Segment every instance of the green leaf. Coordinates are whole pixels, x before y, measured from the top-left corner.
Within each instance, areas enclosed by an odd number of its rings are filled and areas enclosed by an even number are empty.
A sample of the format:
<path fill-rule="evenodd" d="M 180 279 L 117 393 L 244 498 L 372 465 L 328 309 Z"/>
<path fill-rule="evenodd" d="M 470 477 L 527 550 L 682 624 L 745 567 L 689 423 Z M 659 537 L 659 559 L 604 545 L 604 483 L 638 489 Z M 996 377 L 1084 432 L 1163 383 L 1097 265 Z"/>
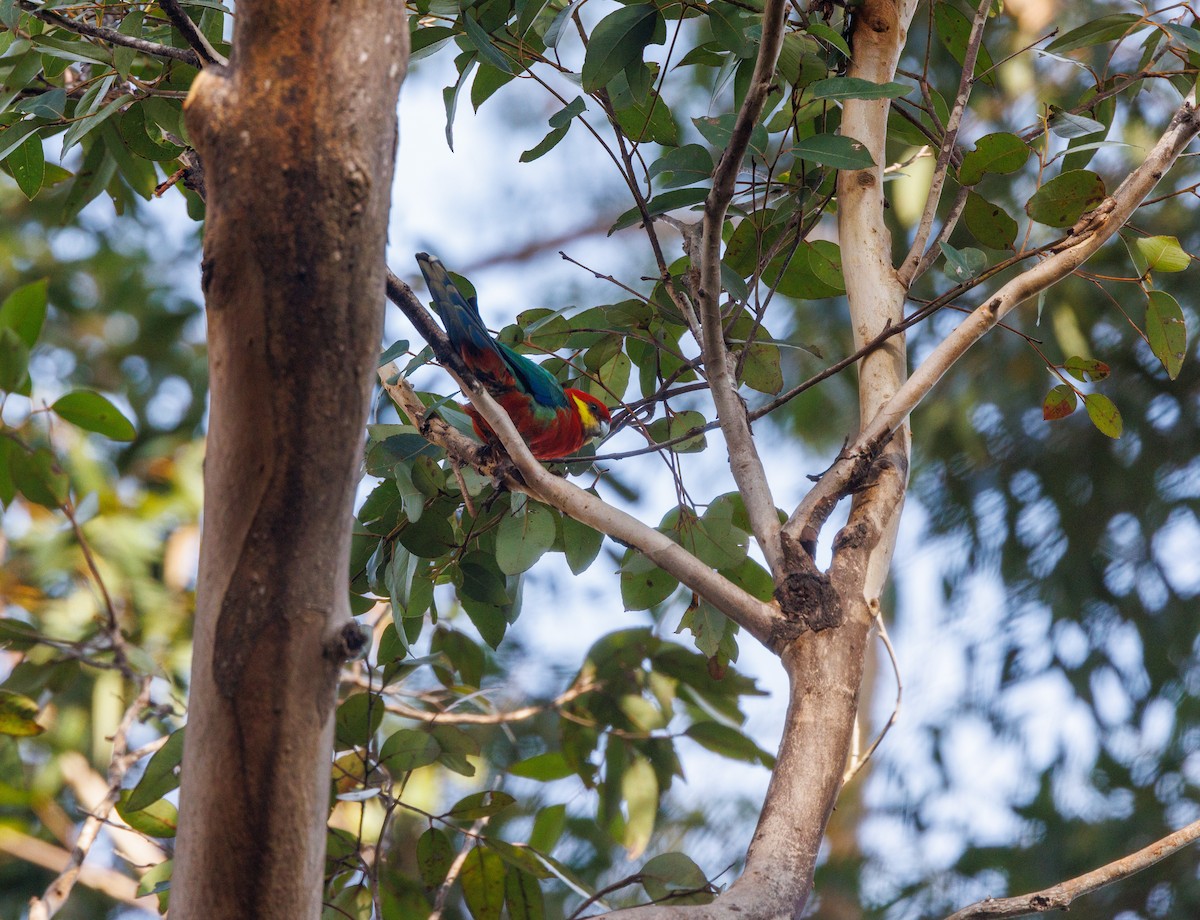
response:
<path fill-rule="evenodd" d="M 952 3 L 938 3 L 933 6 L 934 19 L 939 40 L 961 67 L 964 63 L 972 26 L 972 21 Z M 980 80 L 980 75 L 986 73 L 981 80 L 987 85 L 993 88 L 997 85 L 992 71 L 993 61 L 985 45 L 980 41 L 973 76 Z"/>
<path fill-rule="evenodd" d="M 854 138 L 831 134 L 817 134 L 796 143 L 790 152 L 799 159 L 824 165 L 841 170 L 853 170 L 871 168 L 874 162 L 867 148 L 859 141 Z"/>
<path fill-rule="evenodd" d="M 59 398 L 51 407 L 61 418 L 86 430 L 94 432 L 119 441 L 132 441 L 137 436 L 134 427 L 106 398 L 95 392 L 86 390 L 76 390 Z"/>
<path fill-rule="evenodd" d="M 168 736 L 164 744 L 151 757 L 142 776 L 131 792 L 127 802 L 127 807 L 134 812 L 145 808 L 179 786 L 178 770 L 182 761 L 185 728 L 179 728 Z"/>
<path fill-rule="evenodd" d="M 529 569 L 553 545 L 555 536 L 555 517 L 548 507 L 530 500 L 519 513 L 507 515 L 501 520 L 496 537 L 496 562 L 501 572 L 510 575 L 516 575 Z"/>
<path fill-rule="evenodd" d="M 463 596 L 460 600 L 463 608 L 483 639 L 491 648 L 496 649 L 503 639 L 509 624 L 505 609 L 499 606 L 479 602 Z"/>
<path fill-rule="evenodd" d="M 1077 397 L 1073 388 L 1066 384 L 1059 384 L 1050 390 L 1043 403 L 1043 418 L 1047 421 L 1062 419 L 1072 414 L 1077 406 Z"/>
<path fill-rule="evenodd" d="M 1029 217 L 1039 223 L 1056 228 L 1066 228 L 1071 226 L 1086 212 L 1092 209 L 1104 200 L 1106 193 L 1105 184 L 1099 175 L 1087 170 L 1072 170 L 1061 174 L 1040 187 L 1026 205 L 1025 210 Z"/>
<path fill-rule="evenodd" d="M 658 177 L 659 188 L 668 189 L 704 182 L 710 179 L 714 166 L 712 156 L 708 149 L 698 144 L 690 144 L 668 150 L 664 155 L 650 165 L 648 172 L 650 178 Z"/>
<path fill-rule="evenodd" d="M 143 30 L 144 10 L 129 10 L 124 16 L 118 28 L 119 33 L 126 36 L 139 38 L 143 37 Z M 116 45 L 113 50 L 113 63 L 118 73 L 123 80 L 128 80 L 136 53 L 135 49 Z"/>
<path fill-rule="evenodd" d="M 443 100 L 446 113 L 446 125 L 445 132 L 448 146 L 453 152 L 453 125 L 459 96 L 469 76 L 479 61 L 475 52 L 460 54 L 456 60 L 456 65 L 459 70 L 459 76 L 454 85 L 443 89 Z"/>
<path fill-rule="evenodd" d="M 572 120 L 587 111 L 587 105 L 582 96 L 577 96 L 570 102 L 550 116 L 550 132 L 543 138 L 539 144 L 522 153 L 521 158 L 521 163 L 530 163 L 554 149 L 570 129 Z"/>
<path fill-rule="evenodd" d="M 1187 335 L 1184 315 L 1178 301 L 1168 293 L 1151 289 L 1146 316 L 1146 328 L 1148 341 L 1152 351 L 1162 363 L 1171 379 L 1176 379 L 1181 371 L 1187 347 Z"/>
<path fill-rule="evenodd" d="M 0 328 L 8 328 L 16 332 L 27 348 L 32 349 L 36 343 L 45 319 L 47 308 L 48 279 L 41 279 L 17 288 L 10 293 L 0 306 Z"/>
<path fill-rule="evenodd" d="M 430 827 L 418 838 L 416 852 L 418 872 L 425 887 L 431 889 L 441 885 L 455 857 L 455 851 L 447 835 L 440 829 Z"/>
<path fill-rule="evenodd" d="M 417 28 L 413 31 L 411 38 L 411 45 L 410 62 L 415 62 L 431 55 L 439 49 L 456 34 L 455 30 L 447 26 L 430 25 Z"/>
<path fill-rule="evenodd" d="M 495 560 L 486 553 L 474 551 L 464 556 L 459 566 L 462 577 L 462 594 L 471 599 L 496 606 L 503 606 L 511 603 L 504 574 L 499 570 Z"/>
<path fill-rule="evenodd" d="M 701 600 L 685 612 L 676 631 L 677 635 L 686 628 L 691 632 L 697 649 L 707 657 L 712 658 L 718 655 L 732 623 L 724 615 L 707 601 Z"/>
<path fill-rule="evenodd" d="M 398 359 L 409 351 L 409 341 L 405 339 L 399 339 L 383 351 L 379 358 L 377 366 L 383 366 Z"/>
<path fill-rule="evenodd" d="M 468 853 L 460 875 L 460 882 L 467 907 L 474 920 L 501 920 L 505 897 L 505 878 L 507 870 L 504 861 L 495 853 L 478 844 Z"/>
<path fill-rule="evenodd" d="M 394 776 L 435 763 L 441 751 L 436 739 L 427 732 L 413 729 L 402 729 L 389 736 L 380 749 L 379 764 L 384 767 Z"/>
<path fill-rule="evenodd" d="M 624 7 L 604 17 L 593 29 L 586 52 L 581 74 L 584 92 L 592 93 L 602 88 L 628 65 L 641 59 L 646 47 L 654 36 L 656 26 L 660 16 L 655 6 L 648 4 L 638 4 Z"/>
<path fill-rule="evenodd" d="M 335 718 L 335 734 L 338 744 L 344 748 L 364 746 L 368 743 L 381 723 L 384 713 L 384 706 L 378 695 L 363 692 L 351 695 L 338 707 Z"/>
<path fill-rule="evenodd" d="M 6 508 L 12 501 L 16 494 L 16 487 L 14 483 L 10 466 L 13 452 L 24 450 L 11 439 L 0 437 L 0 507 Z M 0 628 L 4 625 L 4 621 L 0 618 Z"/>
<path fill-rule="evenodd" d="M 839 32 L 822 22 L 813 19 L 806 28 L 808 34 L 826 43 L 835 49 L 846 59 L 851 58 L 851 50 L 845 39 Z"/>
<path fill-rule="evenodd" d="M 1173 38 L 1181 43 L 1191 51 L 1196 53 L 1200 53 L 1200 32 L 1194 28 L 1185 26 L 1175 23 L 1168 23 L 1164 26 L 1171 34 Z"/>
<path fill-rule="evenodd" d="M 702 452 L 706 444 L 706 437 L 703 429 L 708 420 L 697 410 L 685 410 L 672 416 L 651 422 L 647 427 L 647 434 L 656 443 L 662 443 L 684 435 L 694 430 L 699 430 L 694 436 L 673 445 L 670 449 L 676 453 Z"/>
<path fill-rule="evenodd" d="M 944 242 L 938 242 L 947 263 L 943 272 L 954 281 L 963 282 L 975 277 L 987 267 L 987 257 L 982 251 L 972 248 L 957 249 Z"/>
<path fill-rule="evenodd" d="M 969 191 L 963 214 L 963 220 L 966 227 L 980 243 L 993 249 L 1012 249 L 1018 230 L 1017 224 L 1003 209 L 974 192 Z"/>
<path fill-rule="evenodd" d="M 32 119 L 26 119 L 12 125 L 0 132 L 0 159 L 6 158 L 23 144 L 32 132 L 43 126 L 39 121 Z"/>
<path fill-rule="evenodd" d="M 545 910 L 543 896 L 537 879 L 529 873 L 517 870 L 508 872 L 505 882 L 505 899 L 509 920 L 544 920 Z"/>
<path fill-rule="evenodd" d="M 624 566 L 620 578 L 620 584 L 622 600 L 626 610 L 643 610 L 656 606 L 664 601 L 675 591 L 679 584 L 677 579 L 639 555 L 633 559 L 634 564 Z"/>
<path fill-rule="evenodd" d="M 489 35 L 484 29 L 470 14 L 469 10 L 462 13 L 461 20 L 468 39 L 475 47 L 483 59 L 494 68 L 504 73 L 511 74 L 512 70 L 510 63 L 503 53 L 493 43 Z"/>
<path fill-rule="evenodd" d="M 574 770 L 566 761 L 562 751 L 550 751 L 530 757 L 508 766 L 508 772 L 513 775 L 542 782 L 548 782 L 565 778 L 573 774 Z"/>
<path fill-rule="evenodd" d="M 535 146 L 521 153 L 518 161 L 524 163 L 535 161 L 553 149 L 568 133 L 571 124 L 567 123 L 560 127 L 554 128 Z"/>
<path fill-rule="evenodd" d="M 626 769 L 621 780 L 621 796 L 626 805 L 627 815 L 622 843 L 626 850 L 628 858 L 635 859 L 641 856 L 649 842 L 655 825 L 659 796 L 659 785 L 653 765 L 646 758 L 639 756 Z"/>
<path fill-rule="evenodd" d="M 1068 112 L 1056 106 L 1051 105 L 1047 126 L 1051 132 L 1060 137 L 1069 139 L 1086 136 L 1105 131 L 1106 127 L 1102 122 L 1080 115 Z"/>
<path fill-rule="evenodd" d="M 175 836 L 178 825 L 178 809 L 170 801 L 161 798 L 142 809 L 131 809 L 128 804 L 131 794 L 131 790 L 123 790 L 115 806 L 122 819 L 134 830 L 151 837 L 170 838 Z"/>
<path fill-rule="evenodd" d="M 116 122 L 116 132 L 131 154 L 147 160 L 161 162 L 177 158 L 185 149 L 162 139 L 162 128 L 146 120 L 146 104 L 150 100 L 145 100 L 129 106 Z"/>
<path fill-rule="evenodd" d="M 1090 419 L 1094 425 L 1100 432 L 1113 439 L 1120 438 L 1123 431 L 1123 424 L 1121 416 L 1117 408 L 1109 398 L 1100 393 L 1091 393 L 1084 397 L 1085 406 Z"/>
<path fill-rule="evenodd" d="M 532 848 L 543 854 L 550 854 L 565 829 L 566 822 L 565 805 L 561 804 L 556 804 L 541 808 L 535 816 L 532 829 L 529 837 L 529 843 Z"/>
<path fill-rule="evenodd" d="M 647 202 L 647 211 L 649 216 L 654 216 L 681 208 L 692 206 L 704 201 L 708 193 L 705 188 L 683 188 L 668 191 L 654 197 Z M 620 216 L 609 230 L 608 235 L 637 224 L 644 219 L 640 208 L 634 207 Z"/>
<path fill-rule="evenodd" d="M 712 902 L 713 892 L 702 870 L 687 856 L 681 853 L 673 852 L 659 855 L 648 861 L 641 869 L 642 883 L 648 896 L 654 901 L 661 901 L 670 898 L 671 905 L 694 904 L 703 904 Z M 695 892 L 681 897 L 680 892 Z"/>
<path fill-rule="evenodd" d="M 1019 137 L 1010 133 L 998 132 L 983 136 L 976 143 L 975 149 L 965 154 L 959 170 L 959 183 L 965 186 L 973 186 L 979 182 L 986 173 L 1007 174 L 1017 171 L 1024 165 L 1030 153 L 1028 145 Z"/>
<path fill-rule="evenodd" d="M 12 328 L 0 328 L 0 389 L 9 392 L 16 392 L 27 379 L 29 349 L 18 333 Z"/>
<path fill-rule="evenodd" d="M 1144 268 L 1140 267 L 1143 275 L 1146 271 L 1179 272 L 1189 267 L 1192 259 L 1181 247 L 1177 238 L 1173 236 L 1154 236 L 1146 238 L 1136 238 L 1135 245 L 1144 262 Z"/>
<path fill-rule="evenodd" d="M 761 749 L 750 739 L 735 728 L 713 721 L 693 723 L 684 734 L 705 748 L 728 758 L 757 765 L 772 766 L 774 757 Z"/>
<path fill-rule="evenodd" d="M 67 477 L 59 468 L 53 454 L 43 446 L 31 453 L 21 448 L 11 450 L 9 458 L 9 468 L 15 488 L 28 500 L 50 509 L 59 509 L 67 497 L 69 484 Z"/>
<path fill-rule="evenodd" d="M 573 574 L 578 575 L 590 567 L 599 554 L 604 538 L 602 533 L 564 514 L 561 519 L 563 535 L 564 553 L 568 564 Z"/>
<path fill-rule="evenodd" d="M 21 90 L 31 84 L 43 68 L 43 57 L 35 51 L 29 51 L 29 42 L 15 43 L 5 56 L 4 65 L 18 55 L 17 47 L 27 49 L 11 67 L 0 85 L 0 112 L 6 111 L 12 100 L 17 97 Z"/>
<path fill-rule="evenodd" d="M 570 4 L 562 9 L 553 19 L 543 35 L 543 41 L 547 49 L 556 49 L 564 31 L 574 15 L 585 0 L 573 0 Z"/>
<path fill-rule="evenodd" d="M 692 122 L 699 133 L 717 149 L 724 150 L 732 138 L 732 133 L 736 118 L 732 113 L 716 117 L 693 117 Z M 756 125 L 752 131 L 747 150 L 747 158 L 755 158 L 763 159 L 768 155 L 769 135 L 764 125 Z"/>
<path fill-rule="evenodd" d="M 116 79 L 116 73 L 110 73 L 92 84 L 80 98 L 74 110 L 73 116 L 75 120 L 64 135 L 62 152 L 64 156 L 86 133 L 96 126 L 94 116 L 103 104 L 106 96 Z"/>
<path fill-rule="evenodd" d="M 748 33 L 757 26 L 761 29 L 755 18 L 747 11 L 722 0 L 714 0 L 704 8 L 712 34 L 718 45 L 724 51 L 728 51 L 740 58 L 747 58 L 755 55 L 756 43 Z"/>
<path fill-rule="evenodd" d="M 862 78 L 839 76 L 819 80 L 809 85 L 806 89 L 814 99 L 826 99 L 836 101 L 852 99 L 887 99 L 896 98 L 906 95 L 912 88 L 902 83 L 894 82 L 879 84 Z"/>
<path fill-rule="evenodd" d="M 486 790 L 481 792 L 471 794 L 459 800 L 443 817 L 463 821 L 473 821 L 494 815 L 515 803 L 515 798 L 509 794 L 498 790 Z"/>
<path fill-rule="evenodd" d="M 60 120 L 64 115 L 67 97 L 64 89 L 56 87 L 40 94 L 22 100 L 11 110 L 27 113 L 39 118 L 50 120 Z"/>
<path fill-rule="evenodd" d="M 1105 15 L 1090 20 L 1080 27 L 1067 31 L 1046 46 L 1045 50 L 1053 54 L 1061 54 L 1074 50 L 1107 42 L 1122 37 L 1143 21 L 1143 17 L 1130 13 Z"/>
<path fill-rule="evenodd" d="M 1074 355 L 1068 359 L 1063 366 L 1065 371 L 1081 382 L 1097 382 L 1107 378 L 1111 372 L 1110 368 L 1106 363 L 1093 359 L 1088 359 Z"/>
<path fill-rule="evenodd" d="M 5 160 L 22 193 L 31 201 L 42 187 L 45 175 L 45 163 L 42 141 L 38 135 L 32 134 L 16 149 Z"/>
<path fill-rule="evenodd" d="M 39 708 L 35 701 L 25 696 L 8 690 L 0 689 L 0 734 L 18 737 L 26 737 L 40 734 L 45 731 L 45 727 L 37 723 L 35 719 Z"/>

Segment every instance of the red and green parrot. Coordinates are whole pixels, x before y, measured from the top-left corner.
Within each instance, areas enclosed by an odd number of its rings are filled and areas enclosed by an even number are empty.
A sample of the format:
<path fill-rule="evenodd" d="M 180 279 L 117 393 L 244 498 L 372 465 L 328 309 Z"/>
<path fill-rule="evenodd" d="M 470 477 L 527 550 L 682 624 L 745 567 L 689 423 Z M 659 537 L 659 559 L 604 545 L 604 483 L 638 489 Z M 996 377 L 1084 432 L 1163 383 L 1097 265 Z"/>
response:
<path fill-rule="evenodd" d="M 466 299 L 455 285 L 441 261 L 426 253 L 417 253 L 416 257 L 451 344 L 467 366 L 507 413 L 537 459 L 548 460 L 569 456 L 577 451 L 590 439 L 606 434 L 611 420 L 609 410 L 601 400 L 576 388 L 564 388 L 551 373 L 493 338 L 482 321 L 475 298 Z M 476 433 L 487 443 L 497 439 L 488 424 L 471 405 L 464 407 L 472 419 Z"/>

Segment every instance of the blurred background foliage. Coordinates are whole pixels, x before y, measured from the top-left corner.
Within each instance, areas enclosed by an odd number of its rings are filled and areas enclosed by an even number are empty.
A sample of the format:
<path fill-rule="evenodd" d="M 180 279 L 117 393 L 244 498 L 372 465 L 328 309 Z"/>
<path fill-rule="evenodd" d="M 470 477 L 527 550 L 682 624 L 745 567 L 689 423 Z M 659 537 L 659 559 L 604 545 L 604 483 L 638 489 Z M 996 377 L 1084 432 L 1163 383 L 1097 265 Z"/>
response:
<path fill-rule="evenodd" d="M 938 917 L 975 898 L 1038 889 L 1121 856 L 1200 816 L 1200 688 L 1195 601 L 1200 589 L 1200 388 L 1193 347 L 1174 381 L 1136 330 L 1145 305 L 1125 246 L 1115 240 L 1072 277 L 969 353 L 915 414 L 911 505 L 888 608 L 909 693 L 900 724 L 838 804 L 809 914 L 830 919 Z M 352 578 L 376 642 L 371 664 L 348 667 L 339 714 L 329 858 L 329 916 L 363 916 L 374 894 L 387 917 L 426 916 L 454 856 L 480 834 L 490 845 L 470 851 L 465 878 L 486 876 L 499 859 L 514 886 L 541 875 L 546 917 L 569 916 L 591 892 L 638 872 L 644 855 L 686 852 L 717 885 L 734 878 L 753 824 L 776 738 L 743 716 L 762 703 L 726 636 L 673 636 L 687 603 L 661 582 L 624 604 L 651 614 L 623 614 L 614 576 L 621 554 L 595 542 L 601 563 L 551 557 L 524 576 L 520 559 L 494 565 L 505 521 L 517 520 L 550 550 L 592 542 L 567 522 L 516 506 L 469 476 L 463 485 L 407 449 L 394 428 L 374 429 Z M 56 874 L 31 840 L 65 849 L 107 778 L 113 733 L 143 674 L 156 677 L 129 746 L 153 745 L 183 724 L 200 505 L 206 380 L 197 232 L 178 201 L 142 201 L 145 172 L 109 174 L 122 214 L 105 197 L 81 210 L 76 184 L 54 173 L 33 202 L 0 176 L 0 295 L 47 277 L 49 315 L 30 361 L 33 400 L 7 399 L 5 425 L 42 425 L 30 412 L 76 386 L 105 392 L 136 424 L 136 439 L 120 445 L 59 424 L 37 429 L 71 479 L 73 507 L 129 648 L 122 663 L 107 637 L 106 604 L 75 532 L 61 512 L 18 497 L 4 509 L 0 672 L 4 689 L 37 701 L 40 735 L 0 738 L 0 916 L 17 916 Z M 601 237 L 629 206 L 628 193 L 577 126 L 555 156 L 538 159 L 532 189 L 500 172 L 539 142 L 554 111 L 537 88 L 489 76 L 495 103 L 455 117 L 461 188 L 442 185 L 397 218 L 393 264 L 403 274 L 411 249 L 433 248 L 508 308 L 603 303 L 613 291 L 558 259 L 559 248 L 629 282 L 659 274 L 638 229 Z M 1110 57 L 1111 41 L 1058 57 L 1017 54 L 976 90 L 962 138 L 1036 129 L 1047 104 L 1076 107 L 1092 86 L 1139 64 L 1140 47 Z M 822 470 L 854 425 L 854 380 L 845 373 L 789 402 L 757 427 L 772 466 Z M 842 305 L 835 296 L 776 300 L 771 315 L 784 389 L 852 350 Z M 1075 916 L 1122 919 L 1200 916 L 1196 861 L 1184 854 L 1075 904 Z M 1045 369 L 1076 354 L 1106 362 L 1113 374 L 1099 386 L 1121 409 L 1124 437 L 1109 440 L 1082 417 L 1047 424 L 1040 406 L 1054 379 Z M 461 44 L 417 61 L 404 93 L 401 187 L 441 145 L 442 87 L 462 72 L 448 63 Z M 987 28 L 990 59 L 1002 61 L 1052 30 L 1142 9 L 1126 3 L 1010 2 Z M 1109 139 L 1089 166 L 1114 185 L 1177 104 L 1164 82 L 1117 97 Z M 929 159 L 911 159 L 923 141 L 898 122 L 888 201 L 898 263 L 919 218 Z M 952 100 L 962 70 L 923 7 L 900 67 Z M 656 519 L 663 511 L 654 459 L 611 460 L 601 485 Z M 1193 194 L 1146 206 L 1125 234 L 1175 235 L 1186 253 L 1200 251 Z M 170 853 L 169 834 L 144 852 L 110 828 L 91 863 L 138 875 Z M 601 349 L 591 326 L 557 328 L 528 313 L 506 330 L 516 343 L 533 329 L 544 348 Z M 680 112 L 735 93 L 713 66 L 691 68 L 670 101 Z M 1036 175 L 988 176 L 976 190 L 1021 221 Z M 130 909 L 84 882 L 60 916 L 117 916 Z M 917 361 L 958 319 L 945 310 L 909 333 Z M 1153 279 L 1182 303 L 1189 329 L 1198 327 L 1189 271 Z M 714 467 L 671 463 L 667 473 L 681 504 Z M 892 681 L 882 663 L 869 680 L 870 711 L 880 723 L 891 708 Z M 931 299 L 953 286 L 939 262 L 913 293 Z M 449 28 L 458 12 L 424 5 L 421 29 Z M 1160 195 L 1196 182 L 1190 159 L 1165 179 Z M 962 225 L 948 243 L 1000 258 Z M 664 883 L 686 888 L 687 866 L 660 864 Z M 445 917 L 467 916 L 461 885 L 448 893 Z M 433 210 L 479 217 L 476 236 Z M 744 542 L 736 507 L 727 509 L 723 534 Z M 445 531 L 465 489 L 476 509 Z M 769 687 L 769 666 L 748 656 L 745 671 Z M 143 759 L 123 783 L 131 788 L 155 772 Z M 599 349 L 590 371 L 622 372 Z M 160 84 L 175 93 L 186 77 L 173 67 Z M 677 410 L 710 411 L 702 398 L 678 399 Z M 498 148 L 510 154 L 501 166 L 478 167 Z M 1185 49 L 1167 63 L 1195 75 Z M 507 841 L 553 855 L 541 864 Z M 159 775 L 154 797 L 170 796 L 171 781 Z M 381 400 L 378 424 L 396 422 Z"/>

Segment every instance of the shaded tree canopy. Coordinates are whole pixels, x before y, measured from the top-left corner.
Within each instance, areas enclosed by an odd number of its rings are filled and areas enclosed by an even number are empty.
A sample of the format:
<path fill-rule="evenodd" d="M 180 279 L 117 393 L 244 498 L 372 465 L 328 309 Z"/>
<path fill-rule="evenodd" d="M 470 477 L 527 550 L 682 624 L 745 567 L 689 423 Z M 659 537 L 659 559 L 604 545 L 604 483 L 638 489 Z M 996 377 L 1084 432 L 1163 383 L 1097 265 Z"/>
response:
<path fill-rule="evenodd" d="M 795 856 L 803 891 L 778 895 L 819 917 L 943 917 L 979 899 L 1034 892 L 1119 859 L 1197 820 L 1199 444 L 1190 266 L 1195 251 L 1194 94 L 1200 39 L 1189 10 L 1113 4 L 713 3 L 485 2 L 466 7 L 419 0 L 406 6 L 413 61 L 398 113 L 404 134 L 392 207 L 390 301 L 358 492 L 348 570 L 349 606 L 370 647 L 336 672 L 325 847 L 323 917 L 572 917 L 632 906 L 737 905 L 737 889 L 772 905 L 771 853 L 746 854 L 774 771 L 760 834 L 770 835 L 790 763 L 821 773 L 838 810 L 821 816 L 815 791 L 797 806 L 823 850 Z M 295 210 L 260 261 L 290 273 L 298 299 L 319 272 L 283 250 L 339 252 L 357 219 L 302 197 L 327 161 L 301 155 L 308 139 L 217 155 L 183 113 L 193 83 L 239 73 L 234 19 L 267 6 L 175 1 L 78 7 L 0 1 L 0 499 L 4 506 L 0 679 L 0 914 L 92 917 L 168 907 L 190 691 L 208 380 L 198 232 L 224 179 L 240 174 Z M 613 408 L 615 434 L 543 474 L 509 439 L 481 454 L 460 399 L 492 417 L 471 376 L 446 353 L 407 252 L 437 250 L 501 341 Z M 1085 895 L 1071 909 L 1085 917 L 1184 917 L 1200 912 L 1194 861 L 1183 855 Z M 839 724 L 848 750 L 788 751 L 808 710 Z M 430 191 L 404 161 L 414 135 L 463 178 Z M 355 85 L 334 60 L 299 79 L 318 104 Z M 884 624 L 906 695 L 896 726 L 866 758 L 897 697 Z M 245 410 L 284 403 L 290 378 L 238 397 Z M 381 312 L 382 259 L 368 253 L 365 306 Z M 365 120 L 333 113 L 319 123 L 353 145 Z M 819 700 L 826 664 L 861 700 Z M 230 770 L 212 800 L 236 803 L 243 777 Z M 391 81 L 401 49 L 361 67 Z M 389 176 L 350 174 L 346 185 L 379 191 Z M 262 454 L 303 470 L 303 457 L 266 446 Z M 232 252 L 247 222 L 225 218 Z M 330 375 L 309 371 L 316 406 Z M 979 345 L 953 349 L 975 322 Z"/>

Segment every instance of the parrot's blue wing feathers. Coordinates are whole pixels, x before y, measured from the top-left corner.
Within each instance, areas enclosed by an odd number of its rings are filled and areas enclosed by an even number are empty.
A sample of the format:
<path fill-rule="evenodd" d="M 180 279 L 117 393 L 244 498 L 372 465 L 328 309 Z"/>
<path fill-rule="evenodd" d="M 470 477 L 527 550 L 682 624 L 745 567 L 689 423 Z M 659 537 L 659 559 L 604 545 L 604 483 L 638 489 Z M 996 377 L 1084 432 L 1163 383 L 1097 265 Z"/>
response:
<path fill-rule="evenodd" d="M 462 295 L 439 259 L 426 253 L 417 253 L 416 258 L 433 299 L 433 304 L 445 327 L 450 340 L 460 349 L 465 345 L 481 353 L 492 352 L 500 355 L 497 346 L 484 325 L 472 297 L 469 301 Z"/>
<path fill-rule="evenodd" d="M 502 343 L 497 343 L 505 362 L 512 372 L 519 388 L 530 394 L 539 405 L 556 409 L 566 407 L 568 403 L 563 387 L 551 373 L 529 359 L 517 353 Z"/>
<path fill-rule="evenodd" d="M 434 307 L 441 318 L 451 341 L 460 352 L 465 348 L 479 355 L 494 354 L 512 374 L 514 384 L 519 390 L 530 395 L 538 405 L 556 410 L 569 405 L 562 386 L 550 372 L 492 338 L 481 319 L 475 297 L 466 298 L 458 289 L 440 260 L 426 253 L 417 253 L 416 258 L 433 299 Z"/>

